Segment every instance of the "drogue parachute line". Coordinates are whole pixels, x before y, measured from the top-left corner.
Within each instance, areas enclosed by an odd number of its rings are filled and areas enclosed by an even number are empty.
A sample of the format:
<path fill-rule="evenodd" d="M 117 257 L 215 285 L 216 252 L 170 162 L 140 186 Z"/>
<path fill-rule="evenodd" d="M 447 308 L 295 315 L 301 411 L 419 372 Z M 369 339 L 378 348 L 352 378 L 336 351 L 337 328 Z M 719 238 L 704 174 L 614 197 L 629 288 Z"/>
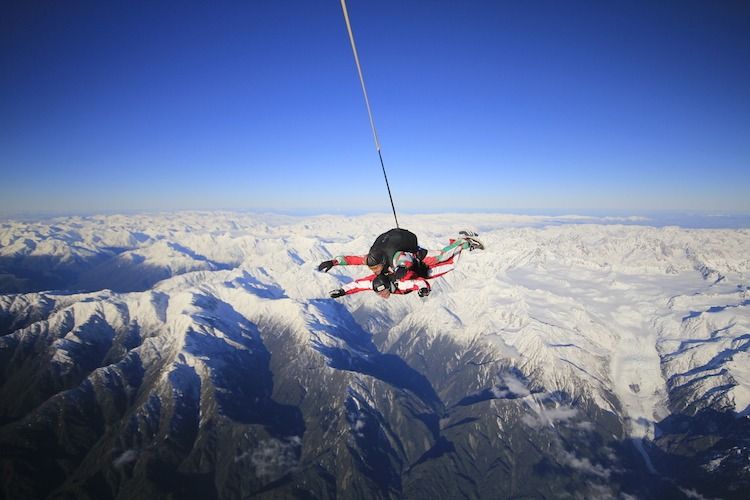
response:
<path fill-rule="evenodd" d="M 341 0 L 341 4 L 356 66 L 361 85 L 372 131 L 381 167 L 384 177 L 397 229 L 400 227 L 398 221 L 395 207 L 382 156 L 380 143 L 376 129 L 372 111 L 369 100 L 358 54 L 345 0 Z"/>

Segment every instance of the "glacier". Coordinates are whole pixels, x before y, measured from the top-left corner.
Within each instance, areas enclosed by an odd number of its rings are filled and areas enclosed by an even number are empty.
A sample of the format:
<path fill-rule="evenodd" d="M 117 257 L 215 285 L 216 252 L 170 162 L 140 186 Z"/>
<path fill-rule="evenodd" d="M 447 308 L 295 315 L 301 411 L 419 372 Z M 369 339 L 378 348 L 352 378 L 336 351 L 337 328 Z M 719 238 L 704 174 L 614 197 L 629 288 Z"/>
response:
<path fill-rule="evenodd" d="M 425 300 L 409 294 L 384 300 L 369 292 L 332 300 L 326 292 L 368 273 L 357 267 L 337 267 L 327 274 L 316 272 L 317 263 L 336 255 L 365 253 L 374 238 L 393 224 L 386 215 L 295 216 L 225 212 L 181 212 L 154 214 L 64 217 L 34 222 L 0 222 L 0 460 L 9 479 L 2 487 L 5 497 L 87 496 L 96 498 L 190 496 L 205 498 L 281 497 L 426 498 L 540 496 L 652 497 L 694 494 L 742 498 L 750 492 L 750 279 L 750 230 L 653 227 L 646 220 L 571 216 L 548 217 L 493 214 L 402 215 L 403 226 L 416 232 L 423 247 L 438 249 L 464 228 L 479 232 L 487 250 L 464 253 L 455 271 L 433 282 L 433 293 Z"/>

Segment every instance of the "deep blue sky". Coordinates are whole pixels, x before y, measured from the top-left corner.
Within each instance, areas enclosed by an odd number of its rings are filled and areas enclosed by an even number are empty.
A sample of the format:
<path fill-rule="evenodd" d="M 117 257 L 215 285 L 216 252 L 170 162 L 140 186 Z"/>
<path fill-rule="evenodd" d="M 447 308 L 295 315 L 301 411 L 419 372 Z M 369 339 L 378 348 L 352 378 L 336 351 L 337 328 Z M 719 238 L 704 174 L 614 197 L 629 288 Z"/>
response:
<path fill-rule="evenodd" d="M 348 5 L 397 209 L 413 211 L 538 208 L 620 210 L 675 209 L 750 212 L 750 6 L 749 2 L 689 1 L 546 2 L 349 0 Z M 2 6 L 0 26 L 0 212 L 199 208 L 350 210 L 390 210 L 338 0 L 275 0 L 242 2 L 24 1 Z"/>

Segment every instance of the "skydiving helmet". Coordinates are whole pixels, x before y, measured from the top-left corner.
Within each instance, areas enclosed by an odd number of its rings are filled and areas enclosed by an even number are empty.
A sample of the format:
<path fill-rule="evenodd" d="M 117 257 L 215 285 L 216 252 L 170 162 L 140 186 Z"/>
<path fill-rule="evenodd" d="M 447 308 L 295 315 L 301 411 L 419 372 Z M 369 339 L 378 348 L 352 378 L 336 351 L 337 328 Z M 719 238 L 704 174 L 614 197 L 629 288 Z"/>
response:
<path fill-rule="evenodd" d="M 369 268 L 374 266 L 381 265 L 385 266 L 387 262 L 385 253 L 381 252 L 370 252 L 367 256 L 366 263 Z"/>

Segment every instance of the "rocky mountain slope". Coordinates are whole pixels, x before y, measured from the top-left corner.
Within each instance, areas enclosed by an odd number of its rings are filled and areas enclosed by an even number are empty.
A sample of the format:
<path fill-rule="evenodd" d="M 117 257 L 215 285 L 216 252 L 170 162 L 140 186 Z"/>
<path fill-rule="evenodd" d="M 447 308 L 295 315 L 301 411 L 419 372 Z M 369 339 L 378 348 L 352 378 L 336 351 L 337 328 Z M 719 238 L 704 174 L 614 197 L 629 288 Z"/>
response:
<path fill-rule="evenodd" d="M 5 479 L 0 494 L 5 498 L 282 498 L 438 498 L 718 496 L 743 499 L 750 491 L 750 279 L 750 231 L 659 228 L 592 219 L 479 215 L 405 216 L 402 225 L 418 233 L 423 247 L 440 248 L 461 229 L 479 230 L 488 250 L 463 254 L 456 271 L 435 282 L 431 297 L 401 296 L 383 300 L 368 292 L 332 301 L 325 292 L 366 273 L 362 269 L 337 267 L 327 275 L 314 270 L 319 262 L 336 255 L 365 253 L 374 237 L 391 226 L 386 216 L 304 218 L 226 213 L 183 213 L 129 216 L 71 217 L 36 223 L 0 223 L 0 426 L 0 459 Z"/>

